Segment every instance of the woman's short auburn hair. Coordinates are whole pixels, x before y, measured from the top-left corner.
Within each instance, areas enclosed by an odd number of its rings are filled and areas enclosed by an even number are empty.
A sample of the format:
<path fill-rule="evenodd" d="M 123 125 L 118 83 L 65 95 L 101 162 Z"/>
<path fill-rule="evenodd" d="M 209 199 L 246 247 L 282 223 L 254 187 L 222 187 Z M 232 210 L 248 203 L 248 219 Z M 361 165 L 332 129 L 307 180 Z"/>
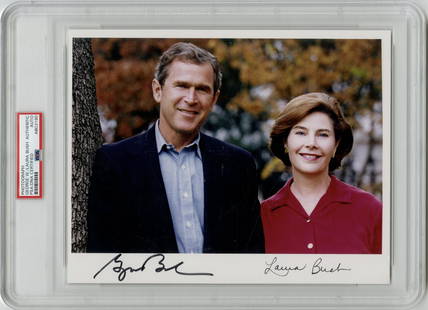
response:
<path fill-rule="evenodd" d="M 330 161 L 329 168 L 330 172 L 341 166 L 342 159 L 351 151 L 353 143 L 353 136 L 351 127 L 344 117 L 339 103 L 337 99 L 324 93 L 313 92 L 301 95 L 291 100 L 285 107 L 275 120 L 270 136 L 271 139 L 270 148 L 273 154 L 280 159 L 289 168 L 291 164 L 288 154 L 285 150 L 284 145 L 292 128 L 307 116 L 315 112 L 321 112 L 327 114 L 333 122 L 335 138 L 339 143 L 335 155 Z"/>

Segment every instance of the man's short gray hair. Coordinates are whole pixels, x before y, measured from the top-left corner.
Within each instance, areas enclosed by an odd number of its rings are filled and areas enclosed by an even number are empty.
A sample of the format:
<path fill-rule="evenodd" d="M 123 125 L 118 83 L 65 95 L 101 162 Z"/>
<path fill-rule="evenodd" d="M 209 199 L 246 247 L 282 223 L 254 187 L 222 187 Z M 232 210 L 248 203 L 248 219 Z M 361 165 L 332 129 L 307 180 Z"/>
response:
<path fill-rule="evenodd" d="M 175 60 L 179 60 L 196 64 L 200 64 L 209 63 L 213 69 L 214 75 L 214 83 L 213 87 L 214 91 L 214 95 L 221 87 L 222 73 L 218 61 L 215 56 L 206 50 L 199 47 L 191 43 L 179 42 L 173 45 L 161 55 L 159 62 L 156 67 L 155 72 L 155 79 L 159 81 L 160 85 L 164 86 L 164 83 L 168 76 L 168 69 L 171 63 Z"/>

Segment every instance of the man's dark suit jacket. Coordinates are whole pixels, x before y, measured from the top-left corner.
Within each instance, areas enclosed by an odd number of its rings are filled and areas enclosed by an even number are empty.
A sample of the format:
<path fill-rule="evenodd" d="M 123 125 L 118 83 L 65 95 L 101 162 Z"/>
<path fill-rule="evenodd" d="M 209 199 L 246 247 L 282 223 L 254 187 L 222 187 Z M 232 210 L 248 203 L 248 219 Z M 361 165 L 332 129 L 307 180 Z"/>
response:
<path fill-rule="evenodd" d="M 88 217 L 88 241 L 87 252 L 126 253 L 130 252 L 149 253 L 177 253 L 178 249 L 171 216 L 161 172 L 155 138 L 154 125 L 147 132 L 113 144 L 102 146 L 97 152 L 94 165 L 89 196 Z M 248 152 L 210 137 L 201 133 L 200 142 L 204 176 L 204 253 L 253 253 L 264 252 L 264 245 L 257 192 L 256 170 L 253 158 Z"/>

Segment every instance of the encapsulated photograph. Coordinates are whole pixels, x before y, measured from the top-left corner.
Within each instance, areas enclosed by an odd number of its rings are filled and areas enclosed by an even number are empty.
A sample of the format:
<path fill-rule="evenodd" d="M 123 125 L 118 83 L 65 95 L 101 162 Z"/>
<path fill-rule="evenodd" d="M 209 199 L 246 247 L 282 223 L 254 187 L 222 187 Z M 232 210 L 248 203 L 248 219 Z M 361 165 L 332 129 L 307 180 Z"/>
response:
<path fill-rule="evenodd" d="M 382 39 L 276 38 L 156 38 L 74 37 L 72 41 L 72 138 L 71 253 L 140 253 L 185 254 L 287 254 L 300 255 L 385 254 L 383 245 L 384 205 L 384 111 L 382 74 Z"/>

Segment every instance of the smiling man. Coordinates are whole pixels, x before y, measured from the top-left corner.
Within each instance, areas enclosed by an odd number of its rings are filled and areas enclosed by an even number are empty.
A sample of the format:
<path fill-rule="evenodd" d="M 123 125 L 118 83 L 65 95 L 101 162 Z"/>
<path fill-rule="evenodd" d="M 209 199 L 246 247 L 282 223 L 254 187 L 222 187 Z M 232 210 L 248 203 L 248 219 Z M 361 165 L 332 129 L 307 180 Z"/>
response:
<path fill-rule="evenodd" d="M 256 169 L 252 156 L 246 151 L 203 134 L 200 129 L 218 98 L 221 85 L 221 73 L 217 59 L 209 52 L 189 43 L 177 43 L 170 47 L 160 58 L 152 84 L 153 96 L 160 106 L 159 120 L 146 132 L 114 144 L 105 145 L 97 151 L 90 188 L 88 212 L 88 241 L 87 252 L 194 253 L 256 253 L 264 251 L 264 246 L 257 195 Z"/>

